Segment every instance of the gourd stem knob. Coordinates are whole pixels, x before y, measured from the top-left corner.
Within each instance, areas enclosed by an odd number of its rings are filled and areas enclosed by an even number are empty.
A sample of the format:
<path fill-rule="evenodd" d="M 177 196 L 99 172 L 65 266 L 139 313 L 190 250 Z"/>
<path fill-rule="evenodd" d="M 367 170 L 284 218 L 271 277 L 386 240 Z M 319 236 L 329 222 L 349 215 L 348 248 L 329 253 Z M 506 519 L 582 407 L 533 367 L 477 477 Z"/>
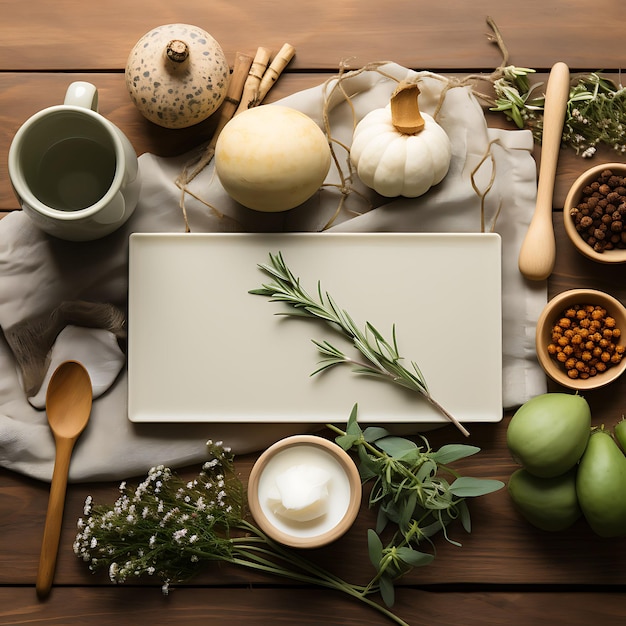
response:
<path fill-rule="evenodd" d="M 418 133 L 424 129 L 425 122 L 420 112 L 418 104 L 418 98 L 420 91 L 417 84 L 406 81 L 401 81 L 391 97 L 390 103 L 391 107 L 391 121 L 394 127 L 402 134 L 413 135 Z"/>
<path fill-rule="evenodd" d="M 168 59 L 176 63 L 182 63 L 188 58 L 189 54 L 189 47 L 184 41 L 180 40 L 172 40 L 167 44 L 166 49 L 166 55 Z"/>

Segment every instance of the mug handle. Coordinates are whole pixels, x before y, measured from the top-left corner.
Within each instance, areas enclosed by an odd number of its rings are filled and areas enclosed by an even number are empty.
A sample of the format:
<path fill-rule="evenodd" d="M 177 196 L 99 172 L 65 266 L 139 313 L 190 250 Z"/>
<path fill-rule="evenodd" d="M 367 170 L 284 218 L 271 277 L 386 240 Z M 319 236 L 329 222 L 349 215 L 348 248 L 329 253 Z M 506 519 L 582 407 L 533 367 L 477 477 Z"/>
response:
<path fill-rule="evenodd" d="M 65 97 L 64 104 L 67 105 L 77 106 L 90 109 L 96 112 L 98 111 L 98 92 L 96 87 L 91 83 L 83 81 L 77 81 L 70 84 L 67 90 Z"/>

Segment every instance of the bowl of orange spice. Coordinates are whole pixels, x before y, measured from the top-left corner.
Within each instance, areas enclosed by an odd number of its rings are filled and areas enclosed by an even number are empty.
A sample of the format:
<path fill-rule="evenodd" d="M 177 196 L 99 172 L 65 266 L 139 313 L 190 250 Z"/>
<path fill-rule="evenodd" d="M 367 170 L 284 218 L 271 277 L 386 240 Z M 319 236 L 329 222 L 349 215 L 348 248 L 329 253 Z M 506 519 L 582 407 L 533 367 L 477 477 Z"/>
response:
<path fill-rule="evenodd" d="M 626 308 L 619 300 L 604 292 L 591 289 L 573 289 L 559 294 L 549 301 L 538 319 L 536 333 L 536 349 L 539 362 L 547 375 L 562 386 L 578 390 L 588 390 L 604 386 L 616 380 L 626 369 Z"/>

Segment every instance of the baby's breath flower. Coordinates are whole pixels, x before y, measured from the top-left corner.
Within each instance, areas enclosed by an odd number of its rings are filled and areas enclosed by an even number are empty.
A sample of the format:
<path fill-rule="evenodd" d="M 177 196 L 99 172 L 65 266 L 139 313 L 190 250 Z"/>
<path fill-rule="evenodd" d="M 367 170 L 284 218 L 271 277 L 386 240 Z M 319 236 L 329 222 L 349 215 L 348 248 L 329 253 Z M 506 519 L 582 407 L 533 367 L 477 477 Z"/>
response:
<path fill-rule="evenodd" d="M 84 511 L 84 515 L 88 516 L 91 512 L 92 504 L 93 500 L 92 496 L 88 495 L 85 500 L 83 511 Z"/>
<path fill-rule="evenodd" d="M 109 577 L 112 582 L 117 582 L 117 577 L 119 570 L 119 566 L 117 562 L 112 562 L 109 567 Z"/>

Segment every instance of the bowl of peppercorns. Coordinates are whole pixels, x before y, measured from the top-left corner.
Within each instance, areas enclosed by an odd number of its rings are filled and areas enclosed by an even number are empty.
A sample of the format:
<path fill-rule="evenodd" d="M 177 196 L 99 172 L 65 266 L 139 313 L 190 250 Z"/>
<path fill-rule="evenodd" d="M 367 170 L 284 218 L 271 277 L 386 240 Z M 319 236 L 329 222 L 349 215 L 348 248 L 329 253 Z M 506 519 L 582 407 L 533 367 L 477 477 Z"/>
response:
<path fill-rule="evenodd" d="M 591 289 L 573 289 L 561 293 L 550 300 L 539 317 L 536 330 L 536 349 L 539 362 L 547 375 L 562 386 L 578 390 L 588 390 L 604 386 L 617 379 L 626 368 L 626 308 L 619 300 L 604 292 Z"/>
<path fill-rule="evenodd" d="M 580 176 L 573 184 L 566 197 L 564 209 L 564 223 L 566 231 L 573 244 L 584 256 L 602 263 L 626 263 L 626 163 L 607 163 L 592 167 Z"/>

